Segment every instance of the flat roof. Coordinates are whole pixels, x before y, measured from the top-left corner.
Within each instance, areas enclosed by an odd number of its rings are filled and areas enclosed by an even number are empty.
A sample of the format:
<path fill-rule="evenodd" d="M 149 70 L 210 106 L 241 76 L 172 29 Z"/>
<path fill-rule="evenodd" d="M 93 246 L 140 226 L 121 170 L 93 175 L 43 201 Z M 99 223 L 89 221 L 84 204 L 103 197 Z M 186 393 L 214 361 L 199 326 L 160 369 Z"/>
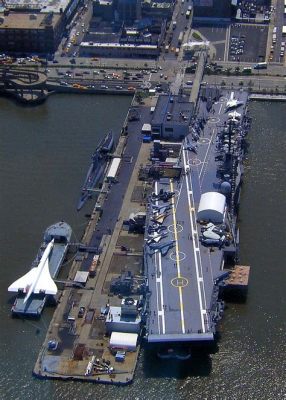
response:
<path fill-rule="evenodd" d="M 97 3 L 101 5 L 108 6 L 112 5 L 112 0 L 93 0 L 93 3 Z"/>
<path fill-rule="evenodd" d="M 191 116 L 192 118 L 194 106 L 189 100 L 189 96 L 184 97 L 176 95 L 172 96 L 166 95 L 160 95 L 157 102 L 155 111 L 153 115 L 152 124 L 160 124 L 164 122 L 179 123 L 186 125 L 189 125 Z M 171 120 L 169 122 L 167 119 L 168 114 L 171 116 Z"/>
<path fill-rule="evenodd" d="M 115 178 L 116 175 L 121 162 L 121 158 L 119 157 L 114 157 L 112 161 L 107 175 L 107 179 L 110 178 Z"/>
<path fill-rule="evenodd" d="M 158 46 L 156 45 L 150 45 L 146 44 L 142 45 L 141 44 L 137 45 L 133 44 L 109 43 L 95 43 L 87 42 L 83 42 L 79 45 L 82 47 L 86 47 L 109 48 L 120 48 L 141 49 L 158 49 Z"/>
<path fill-rule="evenodd" d="M 84 284 L 86 283 L 88 278 L 89 272 L 83 271 L 77 271 L 74 281 L 77 282 Z"/>
<path fill-rule="evenodd" d="M 46 14 L 39 13 L 33 14 L 18 12 L 11 12 L 6 16 L 0 14 L 3 19 L 3 23 L 0 24 L 0 30 L 3 29 L 42 29 L 44 30 L 47 25 L 50 25 L 45 23 L 45 19 L 48 18 Z M 51 26 L 55 26 L 58 22 L 61 17 L 60 14 L 53 14 L 51 21 Z"/>
<path fill-rule="evenodd" d="M 26 10 L 28 9 L 32 11 L 35 10 L 39 10 L 44 13 L 55 12 L 55 13 L 59 13 L 61 9 L 65 10 L 69 4 L 70 4 L 71 0 L 19 0 L 8 0 L 6 1 L 5 2 L 5 8 L 12 9 Z"/>

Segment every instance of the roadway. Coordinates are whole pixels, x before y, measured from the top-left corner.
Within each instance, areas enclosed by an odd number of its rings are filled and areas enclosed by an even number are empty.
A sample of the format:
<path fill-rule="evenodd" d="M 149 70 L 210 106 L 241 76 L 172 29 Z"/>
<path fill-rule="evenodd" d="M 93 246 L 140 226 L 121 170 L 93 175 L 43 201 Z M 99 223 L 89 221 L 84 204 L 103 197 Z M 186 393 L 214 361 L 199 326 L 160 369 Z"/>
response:
<path fill-rule="evenodd" d="M 263 76 L 259 75 L 249 76 L 226 76 L 208 75 L 204 75 L 204 82 L 211 85 L 225 86 L 230 87 L 238 87 L 251 88 L 252 92 L 256 90 L 261 91 L 264 89 L 268 91 L 280 91 L 285 92 L 286 88 L 286 78 L 278 76 Z"/>
<path fill-rule="evenodd" d="M 276 34 L 277 36 L 276 43 L 271 45 L 273 45 L 273 62 L 277 62 L 282 63 L 284 62 L 284 56 L 285 55 L 281 56 L 281 42 L 283 41 L 282 32 L 282 28 L 284 24 L 285 26 L 284 5 L 284 1 L 277 1 L 276 4 L 276 9 L 274 17 L 274 25 L 276 28 Z"/>

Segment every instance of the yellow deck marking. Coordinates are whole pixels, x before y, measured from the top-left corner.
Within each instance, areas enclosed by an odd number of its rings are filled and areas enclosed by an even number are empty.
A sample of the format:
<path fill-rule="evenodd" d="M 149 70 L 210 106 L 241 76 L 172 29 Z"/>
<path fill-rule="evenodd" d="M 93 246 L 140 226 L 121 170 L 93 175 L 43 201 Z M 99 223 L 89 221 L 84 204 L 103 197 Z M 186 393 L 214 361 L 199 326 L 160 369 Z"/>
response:
<path fill-rule="evenodd" d="M 173 221 L 174 229 L 174 233 L 176 244 L 175 243 L 176 253 L 176 262 L 177 268 L 178 278 L 181 278 L 180 263 L 179 252 L 178 239 L 177 228 L 176 230 L 177 225 L 176 218 L 174 202 L 174 195 L 171 200 L 172 207 Z M 182 332 L 185 333 L 184 309 L 182 294 L 182 287 L 180 286 L 178 287 L 179 293 L 180 306 L 181 314 L 181 320 Z M 170 189 L 172 193 L 173 191 L 173 183 L 171 179 L 170 181 Z"/>

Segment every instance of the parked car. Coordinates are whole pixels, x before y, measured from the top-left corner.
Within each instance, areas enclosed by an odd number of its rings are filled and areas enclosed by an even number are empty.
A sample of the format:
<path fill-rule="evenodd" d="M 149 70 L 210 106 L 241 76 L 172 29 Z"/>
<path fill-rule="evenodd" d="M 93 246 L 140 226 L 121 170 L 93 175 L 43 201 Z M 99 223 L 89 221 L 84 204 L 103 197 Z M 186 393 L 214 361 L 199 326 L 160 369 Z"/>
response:
<path fill-rule="evenodd" d="M 79 309 L 78 314 L 78 318 L 82 318 L 84 316 L 85 312 L 85 307 L 81 306 Z"/>

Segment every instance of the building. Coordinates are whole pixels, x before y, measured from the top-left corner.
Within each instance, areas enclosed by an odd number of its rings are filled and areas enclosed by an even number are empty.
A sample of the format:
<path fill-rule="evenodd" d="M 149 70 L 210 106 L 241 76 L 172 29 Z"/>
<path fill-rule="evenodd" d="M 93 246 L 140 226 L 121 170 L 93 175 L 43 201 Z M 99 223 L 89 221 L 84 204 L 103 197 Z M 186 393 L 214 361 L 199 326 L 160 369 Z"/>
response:
<path fill-rule="evenodd" d="M 134 333 L 140 333 L 141 327 L 141 317 L 139 314 L 137 309 L 138 301 L 133 299 L 129 297 L 130 298 L 123 299 L 122 302 L 121 307 L 110 307 L 107 315 L 105 324 L 107 333 L 117 332 Z"/>
<path fill-rule="evenodd" d="M 112 21 L 114 17 L 114 13 L 113 4 L 112 0 L 94 0 L 93 3 L 93 16 L 96 17 L 101 17 L 106 21 Z"/>
<path fill-rule="evenodd" d="M 135 22 L 129 26 L 123 22 L 111 24 L 107 21 L 97 19 L 97 24 L 96 28 L 89 32 L 88 41 L 80 43 L 80 56 L 94 56 L 119 58 L 123 57 L 130 58 L 157 58 L 160 53 L 160 47 L 164 38 L 166 27 L 166 20 L 160 20 L 156 18 L 143 18 Z M 100 16 L 103 20 L 103 15 Z"/>
<path fill-rule="evenodd" d="M 158 18 L 170 20 L 172 17 L 173 12 L 175 3 L 171 2 L 156 2 L 149 0 L 144 0 L 142 3 L 142 15 L 145 17 L 156 17 Z"/>
<path fill-rule="evenodd" d="M 152 45 L 144 44 L 140 45 L 125 43 L 127 44 L 115 43 L 101 43 L 85 42 L 80 43 L 80 54 L 83 56 L 93 56 L 112 57 L 143 58 L 157 58 L 160 52 L 158 45 Z"/>
<path fill-rule="evenodd" d="M 109 347 L 113 350 L 135 351 L 137 346 L 138 334 L 131 333 L 113 332 L 112 333 L 110 339 L 110 343 Z"/>
<path fill-rule="evenodd" d="M 155 138 L 164 138 L 170 140 L 182 140 L 185 136 L 189 134 L 189 127 L 194 110 L 193 103 L 189 102 L 189 97 L 178 95 L 174 96 L 164 95 L 159 95 L 151 123 L 152 135 Z"/>
<path fill-rule="evenodd" d="M 54 53 L 59 44 L 65 27 L 70 18 L 73 14 L 80 0 L 57 0 L 51 1 L 37 0 L 28 3 L 24 0 L 17 0 L 13 2 L 8 0 L 5 4 L 5 8 L 0 6 L 0 51 L 20 54 L 35 53 Z"/>
<path fill-rule="evenodd" d="M 134 22 L 135 20 L 139 20 L 141 17 L 141 1 L 139 0 L 118 0 L 117 3 L 117 7 L 116 9 L 117 13 L 117 17 L 119 20 L 129 24 Z"/>
<path fill-rule="evenodd" d="M 14 12 L 9 12 L 9 14 L 1 18 L 0 19 L 0 48 L 2 52 L 25 53 L 53 53 L 56 49 L 60 41 L 63 29 L 61 15 L 47 14 L 29 14 Z"/>
<path fill-rule="evenodd" d="M 194 12 L 193 17 L 194 21 L 199 21 L 207 23 L 208 21 L 211 22 L 217 21 L 218 22 L 229 22 L 231 19 L 232 9 L 231 0 L 194 0 Z"/>

